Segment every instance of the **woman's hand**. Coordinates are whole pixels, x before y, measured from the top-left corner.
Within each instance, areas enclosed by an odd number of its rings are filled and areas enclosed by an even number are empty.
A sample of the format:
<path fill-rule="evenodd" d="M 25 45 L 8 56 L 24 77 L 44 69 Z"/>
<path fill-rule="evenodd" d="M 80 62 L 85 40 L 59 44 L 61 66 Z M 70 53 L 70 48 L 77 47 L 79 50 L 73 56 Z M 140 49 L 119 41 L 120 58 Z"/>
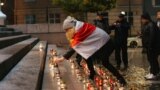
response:
<path fill-rule="evenodd" d="M 54 61 L 55 63 L 59 63 L 63 61 L 64 61 L 65 58 L 63 57 L 54 57 Z"/>

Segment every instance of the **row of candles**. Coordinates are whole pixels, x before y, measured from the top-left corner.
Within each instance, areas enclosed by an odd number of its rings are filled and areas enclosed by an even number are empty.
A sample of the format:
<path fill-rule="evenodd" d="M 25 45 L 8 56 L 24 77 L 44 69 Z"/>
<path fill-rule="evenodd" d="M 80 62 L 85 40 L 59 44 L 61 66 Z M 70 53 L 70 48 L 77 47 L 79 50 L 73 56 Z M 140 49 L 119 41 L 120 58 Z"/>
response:
<path fill-rule="evenodd" d="M 96 64 L 95 63 L 94 68 L 96 72 L 96 74 L 94 80 L 94 81 L 89 79 L 89 70 L 85 61 L 86 60 L 82 60 L 81 67 L 77 64 L 78 63 L 74 61 L 76 60 L 71 60 L 73 59 L 69 60 L 70 64 L 70 68 L 71 68 L 73 74 L 71 75 L 75 75 L 78 80 L 83 84 L 84 88 L 84 90 L 121 90 L 119 89 L 120 85 L 117 79 L 110 73 L 109 72 L 106 68 L 101 65 Z M 51 49 L 50 52 L 51 53 L 50 62 L 51 71 L 53 75 L 52 76 L 57 78 L 57 84 L 59 85 L 60 89 L 61 90 L 67 90 L 66 85 L 60 76 L 60 71 L 57 64 L 55 63 L 54 62 L 54 57 L 57 56 L 57 52 L 55 50 Z"/>
<path fill-rule="evenodd" d="M 98 90 L 120 90 L 120 85 L 117 79 L 103 66 L 98 64 L 94 64 L 94 69 L 96 73 L 96 74 L 94 78 L 94 82 Z M 86 63 L 85 60 L 80 61 L 84 63 L 81 64 L 83 70 L 85 71 L 83 72 L 87 72 L 87 73 L 84 74 L 88 75 L 88 71 L 88 68 Z"/>
<path fill-rule="evenodd" d="M 120 89 L 120 85 L 118 80 L 103 66 L 101 65 L 94 65 L 94 68 L 97 74 L 95 78 L 96 85 L 99 86 L 103 86 L 103 89 L 108 90 L 119 90 Z M 99 82 L 98 84 L 96 83 Z"/>
<path fill-rule="evenodd" d="M 82 83 L 82 84 L 84 88 L 84 90 L 97 90 L 95 84 L 94 86 L 94 82 L 93 81 L 89 79 L 87 75 L 82 72 L 84 72 L 82 68 L 79 67 L 79 66 L 74 60 L 70 59 L 69 62 L 72 73 L 72 75 L 73 75 L 77 78 L 80 83 Z M 50 58 L 50 63 L 49 61 L 50 68 L 52 75 L 52 77 L 57 79 L 57 83 L 59 86 L 57 87 L 60 87 L 60 90 L 66 90 L 67 88 L 65 83 L 60 83 L 63 82 L 64 82 L 60 76 L 60 71 L 58 67 L 58 63 L 57 65 L 54 61 L 54 57 L 58 56 L 57 55 L 57 52 L 53 49 L 51 49 L 50 52 L 51 57 Z"/>
<path fill-rule="evenodd" d="M 78 80 L 83 84 L 84 90 L 97 90 L 97 88 L 93 81 L 90 79 L 89 80 L 88 73 L 89 75 L 88 69 L 86 65 L 84 65 L 85 69 L 81 68 L 80 67 L 77 63 L 78 62 L 73 61 L 75 60 L 70 59 L 69 62 L 70 60 L 70 64 L 73 74 L 74 75 L 75 75 Z"/>
<path fill-rule="evenodd" d="M 51 56 L 49 58 L 49 62 L 50 60 L 49 65 L 51 74 L 53 79 L 56 80 L 57 80 L 58 90 L 67 90 L 67 88 L 66 84 L 63 79 L 60 75 L 60 71 L 58 67 L 58 63 L 57 65 L 54 61 L 54 59 L 57 55 L 57 52 L 53 49 L 51 49 L 50 52 Z"/>

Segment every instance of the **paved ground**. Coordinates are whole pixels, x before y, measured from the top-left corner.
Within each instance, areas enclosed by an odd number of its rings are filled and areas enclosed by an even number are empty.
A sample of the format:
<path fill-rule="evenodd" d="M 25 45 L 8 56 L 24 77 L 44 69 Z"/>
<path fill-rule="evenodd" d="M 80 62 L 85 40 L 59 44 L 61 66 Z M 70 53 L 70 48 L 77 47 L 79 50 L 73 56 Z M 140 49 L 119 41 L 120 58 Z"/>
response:
<path fill-rule="evenodd" d="M 133 66 L 144 69 L 147 73 L 149 66 L 149 65 L 147 61 L 147 57 L 146 54 L 142 54 L 142 52 L 141 54 L 142 48 L 136 48 L 132 49 L 134 48 L 129 48 L 128 51 L 129 67 L 133 67 Z M 151 84 L 148 86 L 147 85 L 147 90 L 160 90 L 160 80 L 156 80 L 158 81 L 144 81 Z M 111 63 L 114 64 L 115 64 L 115 62 L 114 53 L 113 53 L 110 59 Z M 159 58 L 159 64 L 160 62 L 160 56 Z M 130 73 L 125 73 L 128 74 Z"/>

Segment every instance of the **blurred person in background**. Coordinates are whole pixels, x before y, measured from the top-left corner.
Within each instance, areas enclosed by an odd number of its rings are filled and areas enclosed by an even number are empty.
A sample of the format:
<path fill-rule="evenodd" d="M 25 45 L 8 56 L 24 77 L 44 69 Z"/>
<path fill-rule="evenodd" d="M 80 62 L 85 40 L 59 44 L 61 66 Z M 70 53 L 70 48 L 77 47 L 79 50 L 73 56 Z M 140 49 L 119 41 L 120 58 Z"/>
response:
<path fill-rule="evenodd" d="M 148 74 L 144 77 L 148 80 L 152 80 L 156 79 L 159 73 L 160 68 L 159 67 L 158 58 L 159 52 L 160 48 L 159 50 L 160 44 L 159 46 L 160 39 L 157 37 L 159 37 L 158 33 L 160 33 L 158 28 L 156 24 L 157 23 L 154 23 L 151 19 L 150 15 L 147 13 L 145 13 L 141 15 L 142 31 L 143 29 L 142 39 L 143 45 L 146 50 L 147 55 L 147 59 L 149 63 L 150 67 L 150 71 L 149 74 Z"/>
<path fill-rule="evenodd" d="M 94 21 L 94 25 L 100 28 L 106 32 L 106 33 L 110 34 L 111 32 L 109 29 L 109 25 L 107 21 L 104 17 L 103 13 L 99 13 L 101 14 L 97 13 L 97 16 L 95 20 Z"/>
<path fill-rule="evenodd" d="M 128 66 L 128 59 L 127 46 L 128 30 L 130 29 L 130 25 L 127 21 L 125 17 L 125 12 L 121 12 L 118 17 L 118 21 L 117 19 L 116 22 L 112 24 L 109 28 L 111 29 L 109 30 L 114 30 L 115 32 L 114 38 L 115 46 L 115 57 L 117 64 L 117 69 L 120 70 L 121 68 L 121 63 L 123 60 L 124 68 L 122 69 L 123 71 L 127 70 Z M 122 58 L 121 55 L 121 51 L 122 53 Z"/>

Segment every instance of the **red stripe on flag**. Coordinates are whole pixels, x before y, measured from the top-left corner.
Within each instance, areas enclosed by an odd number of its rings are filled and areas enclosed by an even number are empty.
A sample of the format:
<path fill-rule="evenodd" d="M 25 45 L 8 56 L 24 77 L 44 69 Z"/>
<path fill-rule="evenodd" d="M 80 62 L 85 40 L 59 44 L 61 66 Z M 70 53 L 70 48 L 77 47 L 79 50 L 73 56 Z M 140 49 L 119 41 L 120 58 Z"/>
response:
<path fill-rule="evenodd" d="M 86 23 L 84 23 L 84 24 L 74 36 L 72 41 L 71 44 L 72 47 L 76 46 L 78 44 L 83 41 L 89 36 L 91 35 L 94 30 L 96 30 L 96 27 L 93 25 Z"/>

